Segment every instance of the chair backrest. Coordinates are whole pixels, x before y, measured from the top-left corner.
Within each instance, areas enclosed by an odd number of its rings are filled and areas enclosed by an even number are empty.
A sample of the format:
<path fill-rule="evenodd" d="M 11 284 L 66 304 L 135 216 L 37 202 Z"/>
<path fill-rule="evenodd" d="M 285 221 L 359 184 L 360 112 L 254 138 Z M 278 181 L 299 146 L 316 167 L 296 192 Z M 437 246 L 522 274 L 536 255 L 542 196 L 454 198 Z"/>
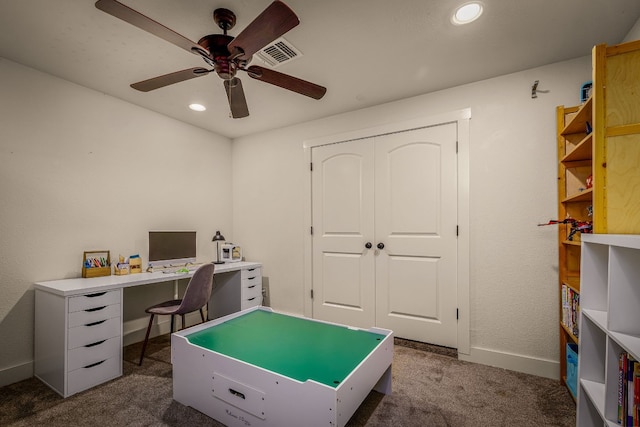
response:
<path fill-rule="evenodd" d="M 198 268 L 194 273 L 186 289 L 180 306 L 175 314 L 186 314 L 203 308 L 208 302 L 210 298 L 212 290 L 214 270 L 215 267 L 213 263 L 207 263 Z"/>

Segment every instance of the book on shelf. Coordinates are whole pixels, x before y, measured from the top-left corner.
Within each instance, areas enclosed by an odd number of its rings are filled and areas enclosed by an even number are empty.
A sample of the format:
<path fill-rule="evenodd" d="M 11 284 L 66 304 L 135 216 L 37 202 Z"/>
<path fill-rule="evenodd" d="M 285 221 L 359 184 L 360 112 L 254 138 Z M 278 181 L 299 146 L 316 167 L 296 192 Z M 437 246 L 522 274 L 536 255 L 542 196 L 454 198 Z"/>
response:
<path fill-rule="evenodd" d="M 640 363 L 636 362 L 634 366 L 633 379 L 634 391 L 633 414 L 633 425 L 640 425 Z"/>
<path fill-rule="evenodd" d="M 639 426 L 640 416 L 640 363 L 626 352 L 621 352 L 619 356 L 618 373 L 618 415 L 617 420 L 618 424 L 624 427 Z"/>
<path fill-rule="evenodd" d="M 579 299 L 579 293 L 568 286 L 563 284 L 562 287 L 561 297 L 562 303 L 562 322 L 571 333 L 577 338 L 579 335 L 579 330 L 578 330 L 580 310 Z"/>

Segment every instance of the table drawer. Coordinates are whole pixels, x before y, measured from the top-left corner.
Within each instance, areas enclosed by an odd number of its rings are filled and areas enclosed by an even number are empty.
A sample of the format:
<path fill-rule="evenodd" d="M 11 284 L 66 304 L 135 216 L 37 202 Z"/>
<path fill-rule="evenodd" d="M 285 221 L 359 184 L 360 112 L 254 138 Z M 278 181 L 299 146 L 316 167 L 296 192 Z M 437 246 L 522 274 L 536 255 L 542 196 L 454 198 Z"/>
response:
<path fill-rule="evenodd" d="M 242 287 L 241 292 L 241 297 L 243 300 L 259 296 L 263 295 L 262 294 L 262 286 L 260 285 L 251 285 L 247 287 Z"/>
<path fill-rule="evenodd" d="M 71 395 L 87 389 L 121 375 L 121 358 L 118 356 L 105 359 L 95 363 L 75 370 L 68 373 L 67 380 L 67 394 Z"/>
<path fill-rule="evenodd" d="M 248 298 L 243 298 L 241 302 L 241 310 L 244 310 L 253 307 L 258 306 L 262 304 L 262 295 L 257 296 Z"/>
<path fill-rule="evenodd" d="M 68 327 L 71 328 L 85 325 L 112 318 L 121 316 L 121 304 L 112 304 L 114 305 L 101 306 L 80 311 L 69 313 L 69 318 Z"/>
<path fill-rule="evenodd" d="M 67 370 L 70 371 L 85 367 L 112 357 L 121 357 L 121 342 L 120 337 L 115 337 L 100 341 L 70 350 L 68 353 L 68 365 Z"/>
<path fill-rule="evenodd" d="M 253 267 L 255 268 L 241 270 L 241 278 L 244 283 L 245 279 L 249 279 L 257 277 L 261 277 L 261 267 Z"/>
<path fill-rule="evenodd" d="M 82 295 L 69 298 L 69 313 L 104 306 L 115 304 L 120 304 L 121 300 L 121 290 L 113 290 L 111 291 L 99 292 Z"/>
<path fill-rule="evenodd" d="M 68 329 L 68 349 L 72 349 L 90 344 L 113 337 L 120 337 L 122 325 L 121 322 L 120 317 L 116 317 L 84 325 L 71 328 Z"/>

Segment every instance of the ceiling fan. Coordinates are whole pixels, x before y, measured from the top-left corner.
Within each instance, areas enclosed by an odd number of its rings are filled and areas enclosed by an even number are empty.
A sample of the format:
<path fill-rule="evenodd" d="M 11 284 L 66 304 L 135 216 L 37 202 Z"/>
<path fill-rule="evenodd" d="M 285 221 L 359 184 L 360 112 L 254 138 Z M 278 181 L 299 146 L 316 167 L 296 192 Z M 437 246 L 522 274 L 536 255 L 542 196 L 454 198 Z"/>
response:
<path fill-rule="evenodd" d="M 257 17 L 235 38 L 227 35 L 227 31 L 233 28 L 236 22 L 236 15 L 228 9 L 219 8 L 213 11 L 213 18 L 217 25 L 223 30 L 223 34 L 213 34 L 204 36 L 196 43 L 129 7 L 115 0 L 98 0 L 94 5 L 101 10 L 203 58 L 212 69 L 197 67 L 174 72 L 131 84 L 131 88 L 146 92 L 208 74 L 213 71 L 222 79 L 227 95 L 232 117 L 237 118 L 247 117 L 249 113 L 242 84 L 236 73 L 239 70 L 246 72 L 250 77 L 316 99 L 321 99 L 326 92 L 326 88 L 298 78 L 255 65 L 247 66 L 256 52 L 299 24 L 299 19 L 291 9 L 281 1 L 276 0 Z"/>

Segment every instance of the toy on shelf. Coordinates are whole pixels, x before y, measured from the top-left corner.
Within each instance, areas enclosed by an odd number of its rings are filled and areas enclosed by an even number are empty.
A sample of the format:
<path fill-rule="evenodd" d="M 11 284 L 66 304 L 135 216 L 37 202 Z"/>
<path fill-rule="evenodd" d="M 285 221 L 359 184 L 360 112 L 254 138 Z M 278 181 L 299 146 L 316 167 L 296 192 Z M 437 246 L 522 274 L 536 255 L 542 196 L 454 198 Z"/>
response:
<path fill-rule="evenodd" d="M 567 218 L 563 220 L 550 220 L 548 223 L 538 224 L 538 226 L 542 226 L 564 224 L 570 224 L 571 228 L 567 238 L 568 241 L 572 241 L 576 233 L 593 233 L 593 225 L 591 221 L 579 221 L 572 218 Z"/>

